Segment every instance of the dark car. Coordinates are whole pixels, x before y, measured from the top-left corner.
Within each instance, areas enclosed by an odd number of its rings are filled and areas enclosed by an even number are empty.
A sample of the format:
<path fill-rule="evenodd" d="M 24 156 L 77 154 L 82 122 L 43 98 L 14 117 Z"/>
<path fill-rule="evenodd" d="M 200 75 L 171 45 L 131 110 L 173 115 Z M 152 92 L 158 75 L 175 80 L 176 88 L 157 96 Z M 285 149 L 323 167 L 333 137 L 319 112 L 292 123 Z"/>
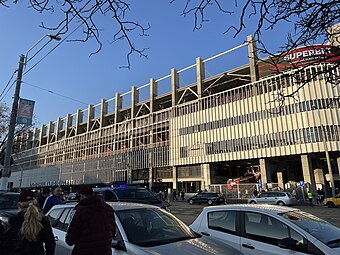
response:
<path fill-rule="evenodd" d="M 19 198 L 20 193 L 12 192 L 2 192 L 4 193 L 0 193 L 0 224 L 4 225 L 7 224 L 8 220 L 8 218 L 17 214 L 19 210 L 18 208 L 18 204 Z"/>
<path fill-rule="evenodd" d="M 209 205 L 218 204 L 224 204 L 225 202 L 224 198 L 219 194 L 218 193 L 210 192 L 202 192 L 193 196 L 188 199 L 188 203 L 190 204 L 199 203 L 197 204 L 206 203 Z"/>
<path fill-rule="evenodd" d="M 110 202 L 129 202 L 142 203 L 154 205 L 170 211 L 169 206 L 171 204 L 164 200 L 159 198 L 155 193 L 150 190 L 146 188 L 133 186 L 120 186 L 122 187 L 110 188 L 95 188 L 93 189 L 96 194 L 102 195 L 105 201 Z"/>

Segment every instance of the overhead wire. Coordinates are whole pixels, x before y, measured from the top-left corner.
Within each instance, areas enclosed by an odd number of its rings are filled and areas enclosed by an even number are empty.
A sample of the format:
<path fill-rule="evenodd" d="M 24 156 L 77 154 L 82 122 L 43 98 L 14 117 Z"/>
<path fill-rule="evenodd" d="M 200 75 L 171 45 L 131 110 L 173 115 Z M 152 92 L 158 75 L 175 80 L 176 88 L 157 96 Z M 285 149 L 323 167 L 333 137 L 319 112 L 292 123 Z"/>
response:
<path fill-rule="evenodd" d="M 18 71 L 16 70 L 15 70 L 12 75 L 11 77 L 4 88 L 0 95 L 0 101 L 2 101 L 9 91 L 9 90 L 13 87 L 15 80 L 9 88 L 8 88 L 6 93 L 5 94 L 6 89 L 9 85 L 13 78 L 15 73 Z"/>
<path fill-rule="evenodd" d="M 73 98 L 59 93 L 53 91 L 30 83 L 28 83 L 24 81 L 21 82 L 23 83 L 30 86 L 43 90 L 48 92 L 59 96 L 62 97 L 66 98 L 71 100 L 85 105 L 89 105 L 89 104 Z"/>
<path fill-rule="evenodd" d="M 54 47 L 43 56 L 40 60 L 36 62 L 33 66 L 23 73 L 23 76 L 28 73 L 39 64 L 58 47 L 75 32 L 90 18 L 90 16 L 80 22 L 80 23 L 74 30 L 63 39 Z M 22 83 L 44 90 L 48 91 L 48 92 L 59 96 L 64 97 L 69 99 L 83 104 L 88 105 L 88 104 L 78 100 L 52 91 L 47 89 L 42 88 L 38 86 L 22 81 Z M 2 101 L 9 91 L 13 86 L 15 82 L 15 80 L 12 84 L 8 89 L 6 93 L 5 91 L 6 89 L 9 85 L 14 75 L 17 71 L 16 69 L 12 75 L 9 81 L 1 93 L 0 97 L 0 101 Z M 25 64 L 33 58 L 40 52 L 53 40 L 51 39 L 40 48 L 33 56 L 28 59 Z M 104 1 L 93 11 L 91 15 L 95 14 L 96 12 L 102 8 L 102 6 L 107 2 L 105 1 Z M 58 32 L 57 34 L 59 34 L 76 16 L 75 14 Z M 91 1 L 92 0 L 88 0 L 86 3 L 79 11 L 83 10 Z"/>

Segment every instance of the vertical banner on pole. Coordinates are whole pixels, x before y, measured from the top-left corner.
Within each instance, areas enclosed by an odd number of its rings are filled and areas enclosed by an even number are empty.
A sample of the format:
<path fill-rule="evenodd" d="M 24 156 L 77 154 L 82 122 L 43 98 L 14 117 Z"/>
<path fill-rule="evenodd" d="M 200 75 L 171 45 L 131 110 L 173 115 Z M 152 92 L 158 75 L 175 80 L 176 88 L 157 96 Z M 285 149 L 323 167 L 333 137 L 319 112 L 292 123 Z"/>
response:
<path fill-rule="evenodd" d="M 17 124 L 33 125 L 32 124 L 33 111 L 35 102 L 35 101 L 24 99 L 20 98 L 19 103 L 17 114 Z"/>

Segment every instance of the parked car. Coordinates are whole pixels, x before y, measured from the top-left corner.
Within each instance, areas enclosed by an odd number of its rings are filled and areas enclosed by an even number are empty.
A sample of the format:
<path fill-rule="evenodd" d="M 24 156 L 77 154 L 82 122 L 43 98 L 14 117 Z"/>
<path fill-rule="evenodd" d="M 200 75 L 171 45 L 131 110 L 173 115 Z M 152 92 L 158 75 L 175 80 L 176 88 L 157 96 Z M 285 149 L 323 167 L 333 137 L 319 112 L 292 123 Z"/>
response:
<path fill-rule="evenodd" d="M 193 254 L 197 255 L 222 254 L 238 255 L 241 253 L 230 246 L 225 244 L 221 241 L 217 240 L 216 241 L 195 233 L 186 225 L 170 213 L 156 206 L 145 204 L 122 202 L 107 203 L 112 206 L 115 211 L 117 229 L 117 233 L 113 241 L 112 248 L 112 254 L 127 255 L 148 255 L 146 254 L 178 255 Z M 72 248 L 65 243 L 65 237 L 68 226 L 70 222 L 73 209 L 75 204 L 55 205 L 47 214 L 51 222 L 56 242 L 56 246 L 55 255 L 66 255 L 71 254 Z"/>
<path fill-rule="evenodd" d="M 196 203 L 200 204 L 203 203 L 207 203 L 208 205 L 219 204 L 224 204 L 225 202 L 225 200 L 220 194 L 212 192 L 201 192 L 191 197 L 187 200 L 189 204 L 193 204 Z"/>
<path fill-rule="evenodd" d="M 340 194 L 339 194 L 334 197 L 325 198 L 323 202 L 324 205 L 330 207 L 328 208 L 333 208 L 337 206 L 340 206 Z"/>
<path fill-rule="evenodd" d="M 237 249 L 246 255 L 281 255 L 324 254 L 331 255 L 340 254 L 340 229 L 333 225 L 315 216 L 295 208 L 272 205 L 254 205 L 240 204 L 238 205 L 228 205 L 213 207 L 205 207 L 202 211 L 190 226 L 191 229 L 200 234 L 220 239 Z"/>
<path fill-rule="evenodd" d="M 248 203 L 251 204 L 264 204 L 283 205 L 292 205 L 297 204 L 298 201 L 295 196 L 288 192 L 278 191 L 268 191 L 270 192 L 266 192 L 262 193 L 255 197 L 251 198 L 248 199 Z"/>
<path fill-rule="evenodd" d="M 8 223 L 8 218 L 17 214 L 19 210 L 18 208 L 18 204 L 19 198 L 20 193 L 14 192 L 2 192 L 4 193 L 0 193 L 0 224 L 4 225 Z"/>
<path fill-rule="evenodd" d="M 94 192 L 99 195 L 102 195 L 105 201 L 110 202 L 128 202 L 143 203 L 158 206 L 169 211 L 171 204 L 166 201 L 162 199 L 156 194 L 152 191 L 146 188 L 134 186 L 122 186 L 114 188 L 93 188 Z"/>

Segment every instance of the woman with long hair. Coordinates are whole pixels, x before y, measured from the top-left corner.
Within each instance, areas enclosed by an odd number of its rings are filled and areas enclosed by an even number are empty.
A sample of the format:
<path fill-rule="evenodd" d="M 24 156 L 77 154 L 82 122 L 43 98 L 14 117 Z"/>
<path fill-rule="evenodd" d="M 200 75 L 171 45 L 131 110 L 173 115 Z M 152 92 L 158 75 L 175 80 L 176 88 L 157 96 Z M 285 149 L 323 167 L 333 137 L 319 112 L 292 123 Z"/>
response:
<path fill-rule="evenodd" d="M 2 236 L 1 255 L 53 255 L 55 250 L 55 241 L 50 223 L 48 219 L 41 210 L 33 192 L 29 190 L 23 190 L 20 194 L 18 206 L 19 210 L 18 214 L 16 216 L 9 218 L 9 222 L 8 228 Z"/>

